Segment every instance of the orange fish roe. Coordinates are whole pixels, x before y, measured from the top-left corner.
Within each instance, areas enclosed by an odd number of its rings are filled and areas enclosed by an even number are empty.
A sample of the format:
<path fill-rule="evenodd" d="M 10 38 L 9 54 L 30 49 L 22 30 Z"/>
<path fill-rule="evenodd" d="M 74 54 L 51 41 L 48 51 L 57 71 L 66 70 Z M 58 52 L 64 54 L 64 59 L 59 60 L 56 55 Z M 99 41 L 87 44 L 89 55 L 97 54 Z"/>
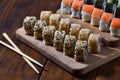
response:
<path fill-rule="evenodd" d="M 120 29 L 120 19 L 118 18 L 113 18 L 112 22 L 111 23 L 111 27 L 115 28 Z"/>
<path fill-rule="evenodd" d="M 80 9 L 80 6 L 81 8 L 83 4 L 83 0 L 79 1 L 81 0 L 74 0 L 73 5 L 72 3 L 72 8 L 76 10 Z"/>
<path fill-rule="evenodd" d="M 95 5 L 92 5 L 84 4 L 83 9 L 82 7 L 82 11 L 84 11 L 88 13 L 92 13 L 94 6 Z"/>
<path fill-rule="evenodd" d="M 113 15 L 112 13 L 108 13 L 104 12 L 101 18 L 101 20 L 107 23 L 109 22 Z"/>
<path fill-rule="evenodd" d="M 92 14 L 92 18 L 100 18 L 102 14 L 103 10 L 96 8 L 94 8 Z"/>
<path fill-rule="evenodd" d="M 65 5 L 70 6 L 71 5 L 73 0 L 62 0 L 62 1 Z"/>

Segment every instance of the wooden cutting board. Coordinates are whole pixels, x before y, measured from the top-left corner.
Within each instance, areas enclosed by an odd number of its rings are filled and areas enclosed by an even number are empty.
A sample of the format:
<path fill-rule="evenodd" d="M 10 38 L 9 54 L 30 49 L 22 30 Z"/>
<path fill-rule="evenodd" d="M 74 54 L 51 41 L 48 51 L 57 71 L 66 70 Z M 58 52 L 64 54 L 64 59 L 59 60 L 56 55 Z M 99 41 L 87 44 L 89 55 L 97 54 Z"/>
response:
<path fill-rule="evenodd" d="M 111 37 L 110 33 L 105 32 L 101 32 L 98 28 L 98 27 L 90 25 L 90 23 L 86 22 L 84 22 L 80 19 L 75 18 L 71 18 L 69 14 L 62 14 L 59 9 L 56 13 L 61 14 L 61 17 L 68 18 L 69 18 L 71 22 L 77 23 L 80 24 L 85 28 L 89 29 L 93 32 L 96 33 L 101 34 L 102 40 L 102 42 L 109 46 L 114 47 L 119 45 L 120 39 L 112 36 Z"/>
<path fill-rule="evenodd" d="M 94 69 L 98 68 L 99 67 L 106 63 L 107 63 L 119 57 L 120 57 L 120 52 L 117 50 L 115 50 L 105 46 L 103 47 L 101 53 L 97 54 L 89 54 L 88 57 L 87 61 L 83 62 L 76 62 L 75 59 L 65 56 L 63 52 L 56 51 L 54 47 L 53 46 L 49 46 L 45 45 L 43 41 L 37 40 L 33 38 L 35 37 L 31 36 L 25 35 L 25 31 L 24 31 L 23 27 L 19 29 L 16 32 L 16 37 L 23 42 L 28 45 L 32 48 L 39 52 L 41 54 L 49 59 L 60 66 L 64 69 L 71 73 L 75 75 L 82 75 L 93 70 Z"/>

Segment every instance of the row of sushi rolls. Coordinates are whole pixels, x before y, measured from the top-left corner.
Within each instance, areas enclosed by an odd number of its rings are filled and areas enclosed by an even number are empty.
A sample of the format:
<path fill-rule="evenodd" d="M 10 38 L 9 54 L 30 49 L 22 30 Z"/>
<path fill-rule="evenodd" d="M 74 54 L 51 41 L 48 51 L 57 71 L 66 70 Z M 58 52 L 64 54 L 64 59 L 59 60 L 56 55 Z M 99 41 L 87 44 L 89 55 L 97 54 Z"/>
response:
<path fill-rule="evenodd" d="M 110 35 L 118 37 L 120 37 L 120 0 L 62 0 L 61 5 L 61 13 L 66 14 L 70 14 L 71 16 L 72 17 L 77 18 L 81 18 L 82 20 L 82 21 L 86 22 L 90 22 L 90 24 L 98 27 L 100 31 L 105 32 L 110 32 Z"/>
<path fill-rule="evenodd" d="M 40 19 L 38 21 L 37 18 L 34 16 L 27 16 L 24 18 L 23 25 L 25 32 L 26 35 L 30 35 L 34 36 L 34 38 L 42 41 L 46 44 L 44 45 L 53 46 L 54 46 L 57 51 L 60 51 L 64 53 L 65 55 L 75 59 L 77 62 L 86 61 L 88 57 L 88 53 L 100 53 L 100 52 L 102 48 L 101 42 L 101 38 L 100 34 L 98 34 L 92 33 L 92 31 L 88 29 L 83 28 L 81 24 L 72 23 L 69 18 L 64 18 L 59 14 L 55 14 L 50 11 L 41 11 L 40 15 Z M 106 6 L 105 10 L 104 14 L 101 7 L 104 0 L 96 0 L 96 4 L 91 0 L 85 0 L 87 1 L 79 0 L 62 0 L 61 5 L 61 12 L 67 14 L 65 13 L 70 14 L 71 12 L 71 17 L 75 17 L 80 18 L 80 11 L 82 14 L 82 20 L 85 21 L 89 21 L 91 18 L 91 24 L 98 25 L 100 16 L 103 13 L 103 15 L 104 15 L 102 20 L 100 21 L 101 25 L 105 27 L 105 29 L 101 28 L 100 29 L 104 30 L 108 30 L 108 25 L 112 16 L 118 17 L 119 16 L 120 18 L 120 13 L 119 15 L 115 13 L 115 15 L 112 14 L 113 6 L 113 5 L 117 4 L 113 1 L 109 0 Z M 118 30 L 120 23 L 119 24 L 120 19 L 118 18 L 113 18 L 112 20 L 111 29 L 113 33 L 118 33 L 115 35 L 119 35 L 120 34 Z M 117 9 L 116 12 L 119 13 L 120 8 L 115 8 Z M 80 10 L 82 6 L 82 13 Z M 95 6 L 93 5 L 94 3 L 95 5 Z M 84 2 L 84 6 L 83 4 Z M 112 8 L 111 6 L 112 4 Z M 72 5 L 72 9 L 71 7 Z M 93 15 L 94 13 L 94 17 Z M 97 8 L 94 8 L 95 7 Z"/>

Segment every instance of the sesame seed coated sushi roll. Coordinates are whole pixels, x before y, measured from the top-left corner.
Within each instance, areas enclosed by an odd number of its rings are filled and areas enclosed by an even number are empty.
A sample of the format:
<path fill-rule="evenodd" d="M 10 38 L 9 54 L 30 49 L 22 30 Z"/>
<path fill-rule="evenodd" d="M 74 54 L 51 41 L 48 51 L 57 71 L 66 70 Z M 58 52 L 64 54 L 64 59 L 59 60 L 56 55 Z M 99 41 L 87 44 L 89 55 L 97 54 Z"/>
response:
<path fill-rule="evenodd" d="M 51 26 L 55 26 L 56 28 L 57 31 L 59 27 L 60 15 L 61 14 L 51 14 L 49 23 Z"/>
<path fill-rule="evenodd" d="M 114 13 L 114 18 L 112 20 L 110 28 L 110 34 L 113 36 L 120 37 L 120 8 L 117 8 L 115 12 Z"/>
<path fill-rule="evenodd" d="M 104 9 L 104 13 L 103 13 L 100 21 L 99 30 L 102 31 L 108 32 L 110 27 L 110 23 L 113 17 L 113 14 L 115 6 L 113 3 L 107 3 L 107 4 Z"/>
<path fill-rule="evenodd" d="M 90 34 L 88 41 L 88 52 L 91 53 L 100 53 L 101 49 L 101 38 L 99 34 Z"/>
<path fill-rule="evenodd" d="M 63 50 L 65 54 L 66 55 L 70 57 L 74 57 L 74 52 L 76 39 L 74 36 L 66 35 L 65 37 Z"/>
<path fill-rule="evenodd" d="M 95 3 L 95 8 L 93 10 L 91 18 L 91 25 L 98 26 L 99 26 L 99 24 L 103 11 L 102 9 L 103 7 L 104 0 L 97 0 Z"/>
<path fill-rule="evenodd" d="M 87 41 L 78 41 L 76 42 L 75 51 L 76 55 L 75 58 L 77 62 L 78 60 L 78 62 L 87 60 L 87 54 L 88 56 L 87 51 Z"/>
<path fill-rule="evenodd" d="M 82 14 L 82 21 L 90 22 L 91 18 L 91 15 L 94 8 L 94 7 L 93 3 L 94 4 L 93 0 L 86 0 L 84 6 L 83 6 L 81 14 Z"/>
<path fill-rule="evenodd" d="M 54 45 L 55 49 L 59 51 L 63 51 L 63 47 L 65 35 L 65 31 L 60 31 L 56 30 L 55 32 L 54 39 Z"/>
<path fill-rule="evenodd" d="M 38 20 L 35 22 L 34 31 L 34 35 L 35 39 L 40 39 L 41 41 L 42 37 L 42 32 L 44 27 L 46 27 L 46 22 L 42 20 Z"/>
<path fill-rule="evenodd" d="M 33 35 L 34 31 L 33 28 L 35 24 L 36 18 L 37 17 L 31 16 L 26 16 L 24 20 L 23 25 L 25 31 L 27 35 Z"/>
<path fill-rule="evenodd" d="M 88 38 L 91 32 L 89 29 L 81 29 L 79 33 L 78 40 L 84 41 L 88 41 Z"/>
<path fill-rule="evenodd" d="M 43 40 L 45 43 L 45 45 L 53 45 L 54 39 L 55 27 L 53 26 L 47 26 L 43 28 L 43 30 L 42 34 Z"/>
<path fill-rule="evenodd" d="M 66 18 L 62 18 L 59 25 L 59 30 L 61 31 L 65 31 L 67 33 L 65 34 L 69 34 L 70 24 L 70 20 Z"/>
<path fill-rule="evenodd" d="M 78 39 L 79 32 L 81 28 L 82 28 L 80 24 L 78 24 L 72 23 L 70 29 L 70 35 L 77 37 L 75 38 Z"/>
<path fill-rule="evenodd" d="M 81 16 L 81 11 L 84 1 L 85 0 L 74 0 L 72 4 L 71 11 L 71 17 L 80 18 Z"/>
<path fill-rule="evenodd" d="M 49 25 L 49 21 L 50 15 L 53 13 L 50 11 L 41 11 L 40 18 L 40 20 L 42 20 L 46 21 L 46 24 Z"/>
<path fill-rule="evenodd" d="M 61 13 L 66 14 L 70 14 L 71 10 L 71 7 L 73 0 L 62 0 L 61 5 Z"/>

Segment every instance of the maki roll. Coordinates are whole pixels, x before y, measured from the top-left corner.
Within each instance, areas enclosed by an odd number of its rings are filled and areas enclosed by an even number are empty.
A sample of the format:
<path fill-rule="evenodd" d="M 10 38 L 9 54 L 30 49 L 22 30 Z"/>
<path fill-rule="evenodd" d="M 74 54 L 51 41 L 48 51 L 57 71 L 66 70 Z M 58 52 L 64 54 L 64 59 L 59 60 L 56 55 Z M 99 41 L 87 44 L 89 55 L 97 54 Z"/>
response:
<path fill-rule="evenodd" d="M 80 24 L 78 24 L 72 23 L 70 29 L 70 35 L 77 37 L 75 38 L 78 39 L 79 32 L 81 28 L 82 28 Z"/>
<path fill-rule="evenodd" d="M 89 29 L 81 29 L 79 33 L 78 40 L 84 41 L 88 41 L 88 38 L 91 32 Z"/>
<path fill-rule="evenodd" d="M 94 8 L 94 4 L 93 0 L 85 0 L 85 3 L 82 9 L 82 13 L 81 11 L 82 17 L 82 21 L 90 22 L 91 18 L 91 15 Z"/>
<path fill-rule="evenodd" d="M 99 53 L 101 50 L 101 38 L 99 34 L 90 34 L 88 41 L 88 52 L 91 53 Z"/>
<path fill-rule="evenodd" d="M 65 37 L 63 50 L 65 54 L 66 55 L 70 57 L 74 57 L 74 52 L 76 39 L 74 36 L 66 35 Z"/>
<path fill-rule="evenodd" d="M 102 7 L 103 9 L 104 0 L 96 0 L 92 14 L 91 19 L 91 25 L 98 26 L 99 26 L 99 22 L 101 18 L 103 12 Z"/>
<path fill-rule="evenodd" d="M 61 31 L 65 31 L 67 35 L 68 34 L 69 34 L 70 22 L 70 20 L 66 18 L 62 18 L 59 25 L 59 30 Z"/>
<path fill-rule="evenodd" d="M 41 11 L 40 18 L 40 20 L 42 20 L 46 21 L 46 24 L 49 25 L 49 21 L 50 15 L 53 13 L 50 11 Z"/>
<path fill-rule="evenodd" d="M 65 35 L 65 31 L 60 31 L 56 30 L 55 32 L 54 39 L 54 45 L 55 49 L 59 51 L 63 51 L 63 47 Z"/>
<path fill-rule="evenodd" d="M 53 45 L 54 39 L 55 27 L 53 26 L 47 26 L 43 28 L 43 30 L 42 34 L 43 40 L 45 43 L 45 45 Z"/>
<path fill-rule="evenodd" d="M 60 15 L 61 14 L 51 14 L 49 23 L 51 26 L 55 26 L 56 28 L 57 31 L 59 27 Z"/>
<path fill-rule="evenodd" d="M 120 8 L 117 7 L 117 8 L 114 13 L 114 18 L 112 20 L 110 27 L 110 34 L 113 36 L 120 37 Z"/>
<path fill-rule="evenodd" d="M 110 27 L 110 23 L 113 17 L 113 13 L 115 8 L 115 5 L 112 3 L 107 3 L 107 4 L 104 8 L 104 13 L 103 13 L 100 21 L 99 30 L 101 31 L 108 32 Z"/>
<path fill-rule="evenodd" d="M 71 17 L 80 18 L 81 16 L 81 12 L 82 6 L 84 2 L 84 0 L 74 0 L 72 4 L 71 11 Z"/>
<path fill-rule="evenodd" d="M 23 25 L 24 29 L 27 35 L 33 35 L 34 31 L 33 28 L 35 24 L 36 18 L 35 16 L 27 16 L 24 18 Z"/>
<path fill-rule="evenodd" d="M 35 39 L 40 39 L 41 41 L 42 37 L 42 32 L 44 27 L 46 27 L 46 22 L 42 20 L 38 20 L 35 22 L 34 31 L 34 35 Z"/>
<path fill-rule="evenodd" d="M 87 54 L 88 56 L 87 51 L 87 41 L 77 41 L 76 44 L 75 49 L 76 57 L 75 55 L 75 60 L 78 61 L 78 62 L 87 60 Z"/>
<path fill-rule="evenodd" d="M 62 0 L 61 5 L 61 13 L 66 14 L 70 14 L 71 10 L 71 7 L 73 0 Z"/>

